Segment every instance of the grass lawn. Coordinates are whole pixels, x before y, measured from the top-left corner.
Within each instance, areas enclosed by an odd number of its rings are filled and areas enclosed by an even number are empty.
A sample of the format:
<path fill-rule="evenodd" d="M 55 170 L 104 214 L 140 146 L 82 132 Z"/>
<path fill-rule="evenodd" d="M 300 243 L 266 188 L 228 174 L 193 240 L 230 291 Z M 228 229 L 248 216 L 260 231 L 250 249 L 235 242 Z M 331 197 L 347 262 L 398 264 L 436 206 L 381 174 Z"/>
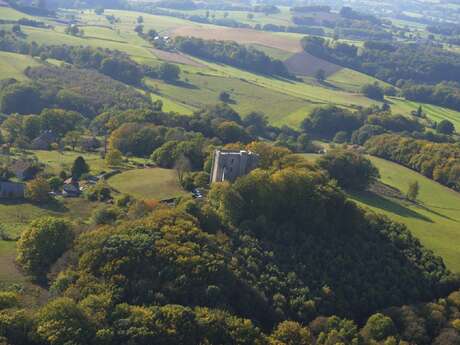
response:
<path fill-rule="evenodd" d="M 308 100 L 274 91 L 269 88 L 263 87 L 251 82 L 227 76 L 219 76 L 204 74 L 195 73 L 185 75 L 186 81 L 179 83 L 167 83 L 154 80 L 147 81 L 148 85 L 153 86 L 159 90 L 161 96 L 166 97 L 177 103 L 189 108 L 199 108 L 208 105 L 219 103 L 219 94 L 223 91 L 230 93 L 232 101 L 231 106 L 242 115 L 246 115 L 252 111 L 262 111 L 273 121 L 282 120 L 285 116 L 309 104 Z"/>
<path fill-rule="evenodd" d="M 50 215 L 58 217 L 67 217 L 72 220 L 84 222 L 89 219 L 95 204 L 88 201 L 82 198 L 63 198 L 61 204 L 51 205 L 39 205 L 26 202 L 6 202 L 2 200 L 0 202 L 0 224 L 14 237 L 18 236 L 21 232 L 24 226 L 34 220 L 40 217 Z"/>
<path fill-rule="evenodd" d="M 32 17 L 24 13 L 18 11 L 10 7 L 0 6 L 0 19 L 7 20 L 18 20 L 22 18 L 32 18 Z"/>
<path fill-rule="evenodd" d="M 174 170 L 157 168 L 152 168 L 150 169 L 138 169 L 130 170 L 114 176 L 108 180 L 109 185 L 120 192 L 125 194 L 129 194 L 137 198 L 144 199 L 154 199 L 159 200 L 176 197 L 187 193 L 178 185 L 176 174 Z"/>
<path fill-rule="evenodd" d="M 70 171 L 73 163 L 78 156 L 82 156 L 88 164 L 90 168 L 91 173 L 97 174 L 103 171 L 107 171 L 108 167 L 106 166 L 104 161 L 98 153 L 79 152 L 71 151 L 63 151 L 62 153 L 57 151 L 50 151 L 32 150 L 27 152 L 31 153 L 29 154 L 36 156 L 39 161 L 47 165 L 48 171 L 58 175 L 62 170 Z"/>
<path fill-rule="evenodd" d="M 34 67 L 40 65 L 40 62 L 36 59 L 30 56 L 0 51 L 0 80 L 2 79 L 13 78 L 19 80 L 25 80 L 29 79 L 24 75 L 24 70 L 28 67 Z"/>
<path fill-rule="evenodd" d="M 16 241 L 0 241 L 0 286 L 7 286 L 10 284 L 24 283 L 26 280 L 25 276 L 20 272 L 14 261 L 16 256 Z"/>
<path fill-rule="evenodd" d="M 359 92 L 361 88 L 364 84 L 370 84 L 378 81 L 381 86 L 388 86 L 390 85 L 382 81 L 379 81 L 373 77 L 357 71 L 348 68 L 344 68 L 328 77 L 326 81 L 341 89 L 352 92 Z"/>

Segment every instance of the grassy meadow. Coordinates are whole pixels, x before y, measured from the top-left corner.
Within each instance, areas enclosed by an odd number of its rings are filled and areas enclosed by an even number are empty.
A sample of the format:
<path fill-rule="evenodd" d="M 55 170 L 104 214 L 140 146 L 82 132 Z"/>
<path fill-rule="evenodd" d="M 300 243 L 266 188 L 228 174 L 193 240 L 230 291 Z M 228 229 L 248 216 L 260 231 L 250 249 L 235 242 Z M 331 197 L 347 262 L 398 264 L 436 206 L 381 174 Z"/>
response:
<path fill-rule="evenodd" d="M 90 172 L 94 174 L 98 174 L 103 171 L 107 171 L 108 167 L 106 166 L 104 161 L 98 153 L 94 153 L 71 151 L 64 151 L 60 152 L 56 151 L 50 151 L 34 150 L 29 152 L 30 154 L 46 165 L 46 169 L 51 173 L 55 174 L 59 174 L 63 170 L 70 171 L 73 163 L 78 156 L 82 156 L 90 167 Z"/>
<path fill-rule="evenodd" d="M 34 67 L 40 65 L 40 61 L 30 56 L 0 51 L 0 79 L 13 78 L 17 80 L 25 80 L 29 79 L 25 76 L 24 72 L 27 67 Z"/>
<path fill-rule="evenodd" d="M 128 194 L 140 199 L 152 199 L 161 200 L 176 197 L 186 193 L 179 185 L 176 176 L 175 170 L 156 168 L 147 168 L 145 169 L 138 169 L 130 170 L 114 176 L 109 179 L 108 180 L 109 185 L 121 193 Z"/>

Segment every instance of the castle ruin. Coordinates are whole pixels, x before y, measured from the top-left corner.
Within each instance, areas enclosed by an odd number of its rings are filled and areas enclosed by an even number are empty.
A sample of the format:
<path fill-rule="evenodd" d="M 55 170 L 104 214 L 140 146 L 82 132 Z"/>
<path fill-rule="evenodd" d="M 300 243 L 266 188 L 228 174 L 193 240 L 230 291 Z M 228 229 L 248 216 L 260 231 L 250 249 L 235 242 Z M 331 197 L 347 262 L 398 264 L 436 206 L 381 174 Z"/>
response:
<path fill-rule="evenodd" d="M 215 150 L 213 160 L 211 175 L 211 183 L 227 181 L 234 182 L 238 177 L 246 175 L 257 167 L 258 163 L 258 155 L 249 151 L 243 151 Z"/>

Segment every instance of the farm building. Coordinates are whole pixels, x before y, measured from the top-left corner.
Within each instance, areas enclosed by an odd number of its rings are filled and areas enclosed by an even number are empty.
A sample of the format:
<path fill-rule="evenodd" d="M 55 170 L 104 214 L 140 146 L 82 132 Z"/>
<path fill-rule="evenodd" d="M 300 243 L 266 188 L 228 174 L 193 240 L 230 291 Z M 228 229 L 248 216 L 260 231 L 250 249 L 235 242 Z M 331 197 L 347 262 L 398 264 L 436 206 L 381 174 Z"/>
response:
<path fill-rule="evenodd" d="M 24 181 L 26 181 L 34 178 L 39 171 L 39 167 L 31 162 L 27 160 L 20 159 L 15 161 L 11 165 L 9 169 L 15 175 L 17 179 Z"/>
<path fill-rule="evenodd" d="M 258 166 L 258 155 L 251 152 L 242 150 L 240 151 L 216 150 L 214 153 L 211 177 L 211 183 L 227 181 L 233 182 L 239 177 L 247 174 Z"/>
<path fill-rule="evenodd" d="M 13 199 L 24 198 L 25 194 L 25 184 L 21 183 L 12 182 L 6 181 L 0 181 L 0 199 Z"/>
<path fill-rule="evenodd" d="M 81 193 L 79 184 L 78 180 L 73 178 L 70 178 L 64 181 L 63 190 L 63 195 L 69 197 L 78 197 Z"/>
<path fill-rule="evenodd" d="M 49 130 L 44 132 L 39 136 L 33 140 L 31 144 L 31 148 L 37 150 L 48 150 L 51 148 L 51 144 L 55 143 L 58 139 L 58 137 L 51 131 Z"/>

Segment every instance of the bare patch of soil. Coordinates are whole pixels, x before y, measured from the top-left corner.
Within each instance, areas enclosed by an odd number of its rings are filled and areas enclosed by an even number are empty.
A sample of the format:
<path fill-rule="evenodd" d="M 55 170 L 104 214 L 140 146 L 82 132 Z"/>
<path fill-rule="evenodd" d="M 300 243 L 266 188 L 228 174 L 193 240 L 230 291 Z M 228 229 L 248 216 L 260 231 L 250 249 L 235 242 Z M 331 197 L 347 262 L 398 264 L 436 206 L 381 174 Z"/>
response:
<path fill-rule="evenodd" d="M 213 39 L 217 40 L 236 41 L 242 44 L 258 44 L 283 50 L 290 52 L 299 52 L 302 50 L 300 40 L 268 32 L 238 28 L 214 27 L 188 26 L 182 26 L 172 29 L 169 33 L 172 37 L 181 36 L 187 36 L 196 37 L 209 40 Z"/>

